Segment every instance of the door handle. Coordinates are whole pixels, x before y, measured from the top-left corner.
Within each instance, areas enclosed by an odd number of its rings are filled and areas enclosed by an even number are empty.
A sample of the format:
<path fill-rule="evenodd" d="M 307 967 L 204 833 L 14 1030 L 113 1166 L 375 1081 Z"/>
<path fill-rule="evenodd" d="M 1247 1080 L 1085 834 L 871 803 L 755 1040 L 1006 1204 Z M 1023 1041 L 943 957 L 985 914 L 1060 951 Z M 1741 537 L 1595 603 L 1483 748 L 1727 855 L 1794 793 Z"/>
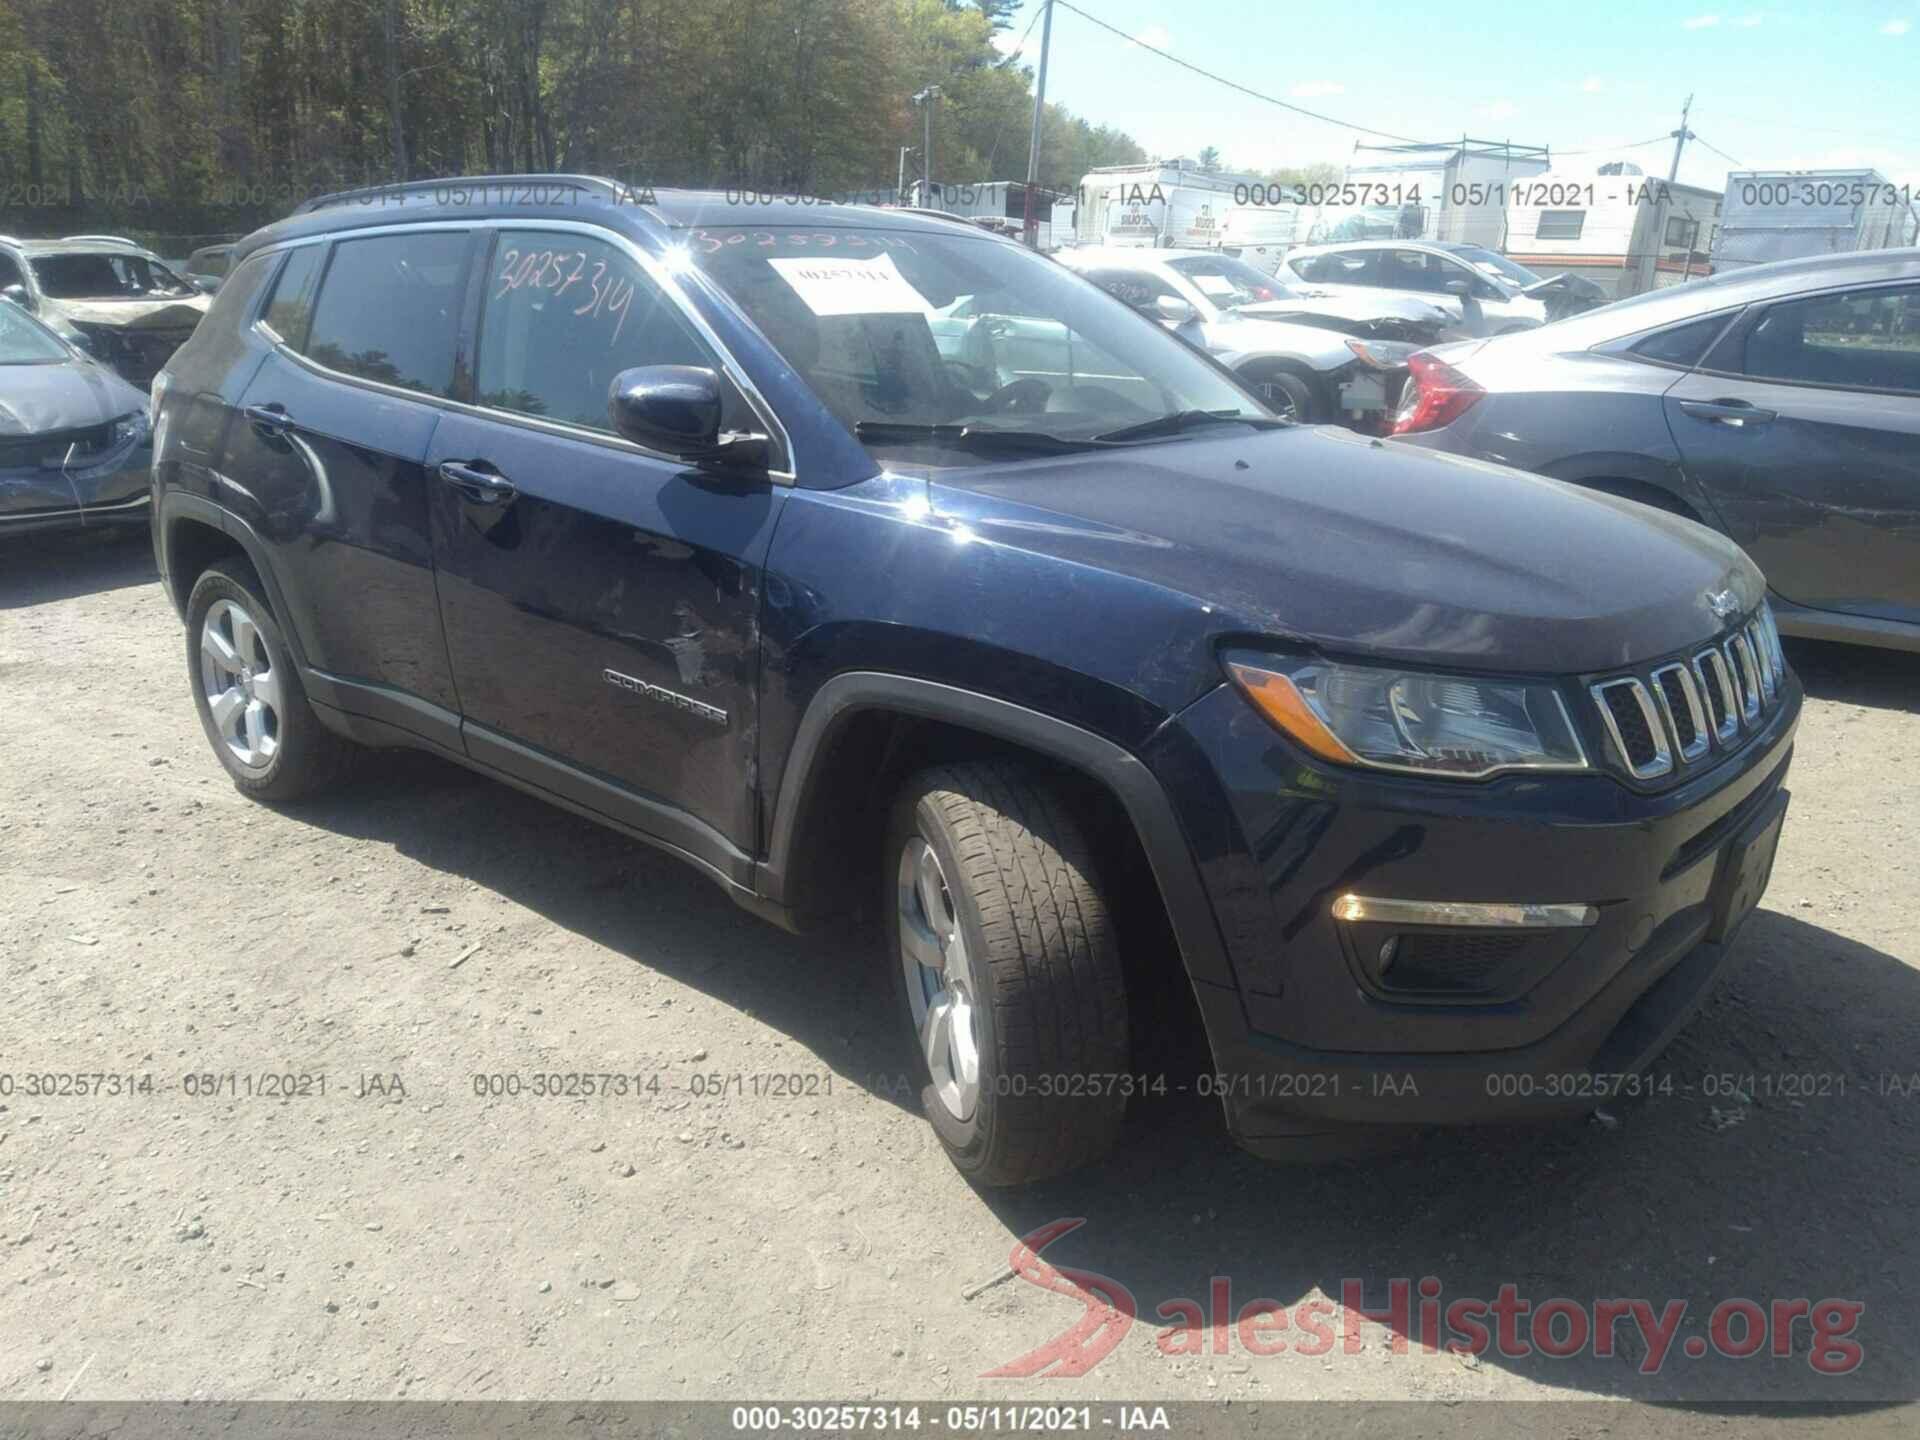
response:
<path fill-rule="evenodd" d="M 504 477 L 471 463 L 447 461 L 437 466 L 440 477 L 459 491 L 468 502 L 483 505 L 497 505 L 513 499 L 517 494 L 517 488 Z"/>
<path fill-rule="evenodd" d="M 258 430 L 274 435 L 283 435 L 292 423 L 291 418 L 282 406 L 276 404 L 244 406 L 242 412 L 245 419 Z"/>
<path fill-rule="evenodd" d="M 1677 403 L 1683 412 L 1698 419 L 1725 424 L 1738 428 L 1762 425 L 1776 418 L 1775 411 L 1754 406 L 1744 401 L 1731 400 L 1703 401 L 1681 400 Z"/>

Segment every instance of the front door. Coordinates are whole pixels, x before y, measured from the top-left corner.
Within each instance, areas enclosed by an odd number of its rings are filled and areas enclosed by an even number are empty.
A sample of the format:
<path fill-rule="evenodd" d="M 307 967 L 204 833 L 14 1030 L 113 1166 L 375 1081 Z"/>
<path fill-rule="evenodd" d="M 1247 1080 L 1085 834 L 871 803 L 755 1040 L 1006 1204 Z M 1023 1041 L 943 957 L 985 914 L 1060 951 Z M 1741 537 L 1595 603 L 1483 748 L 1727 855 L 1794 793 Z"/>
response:
<path fill-rule="evenodd" d="M 1805 606 L 1920 624 L 1920 285 L 1864 287 L 1760 307 L 1721 341 L 1702 369 L 1686 376 L 1665 395 L 1666 417 L 1687 471 L 1708 491 L 1730 535 L 1752 555 L 1776 593 Z"/>
<path fill-rule="evenodd" d="M 757 814 L 752 784 L 763 562 L 784 490 L 764 476 L 709 475 L 616 438 L 606 413 L 609 384 L 621 370 L 654 363 L 721 367 L 710 344 L 623 245 L 584 229 L 503 227 L 496 232 L 476 317 L 470 411 L 447 414 L 428 452 L 439 594 L 469 753 L 500 770 L 675 845 L 738 879 L 756 836 Z M 728 428 L 761 429 L 735 393 Z"/>

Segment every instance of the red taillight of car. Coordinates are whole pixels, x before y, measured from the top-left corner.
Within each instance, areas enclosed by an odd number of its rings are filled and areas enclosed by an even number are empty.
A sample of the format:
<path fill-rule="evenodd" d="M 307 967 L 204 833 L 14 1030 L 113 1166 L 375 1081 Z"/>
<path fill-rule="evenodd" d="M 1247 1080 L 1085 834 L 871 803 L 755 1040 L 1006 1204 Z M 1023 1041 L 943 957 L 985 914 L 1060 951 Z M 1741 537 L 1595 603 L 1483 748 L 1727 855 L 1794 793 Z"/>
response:
<path fill-rule="evenodd" d="M 1432 430 L 1448 425 L 1461 416 L 1486 393 L 1475 381 L 1439 359 L 1424 353 L 1415 353 L 1407 361 L 1410 374 L 1395 415 L 1391 433 L 1402 434 Z"/>

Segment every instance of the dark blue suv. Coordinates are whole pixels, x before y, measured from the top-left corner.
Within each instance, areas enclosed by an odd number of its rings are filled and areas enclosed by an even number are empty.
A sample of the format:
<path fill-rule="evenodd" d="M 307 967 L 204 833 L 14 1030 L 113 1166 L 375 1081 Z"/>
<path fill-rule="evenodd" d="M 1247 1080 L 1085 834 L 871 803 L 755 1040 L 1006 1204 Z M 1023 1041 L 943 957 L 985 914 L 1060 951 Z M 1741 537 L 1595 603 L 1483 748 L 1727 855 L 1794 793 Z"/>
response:
<path fill-rule="evenodd" d="M 500 177 L 332 196 L 246 239 L 208 318 L 155 382 L 154 544 L 186 629 L 191 692 L 216 755 L 245 793 L 285 801 L 337 780 L 362 745 L 435 751 L 676 853 L 762 917 L 799 930 L 880 902 L 892 985 L 923 1057 L 926 1112 L 959 1167 L 983 1184 L 1029 1181 L 1091 1160 L 1113 1142 L 1130 1095 L 1183 1087 L 1219 1097 L 1235 1138 L 1266 1155 L 1319 1148 L 1329 1135 L 1580 1111 L 1645 1085 L 1644 1067 L 1696 1007 L 1770 876 L 1799 704 L 1754 567 L 1732 543 L 1689 521 L 1501 468 L 1276 420 L 1232 374 L 1096 286 L 1013 243 L 936 215 L 832 205 L 755 206 L 581 178 Z M 1212 1056 L 1195 1074 L 1145 1064 L 1190 988 Z"/>

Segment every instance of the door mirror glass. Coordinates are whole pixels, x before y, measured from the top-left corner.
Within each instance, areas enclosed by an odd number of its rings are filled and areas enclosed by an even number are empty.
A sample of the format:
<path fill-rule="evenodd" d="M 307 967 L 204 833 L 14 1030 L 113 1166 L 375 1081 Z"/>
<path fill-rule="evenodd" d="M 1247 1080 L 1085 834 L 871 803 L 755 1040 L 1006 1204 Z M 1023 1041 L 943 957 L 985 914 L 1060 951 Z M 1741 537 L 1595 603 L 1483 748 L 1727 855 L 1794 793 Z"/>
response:
<path fill-rule="evenodd" d="M 1156 297 L 1153 303 L 1153 313 L 1156 318 L 1174 324 L 1184 324 L 1193 319 L 1197 312 L 1194 306 L 1189 302 L 1176 296 L 1163 295 Z"/>
<path fill-rule="evenodd" d="M 724 400 L 718 376 L 710 368 L 684 365 L 655 365 L 626 369 L 615 375 L 609 390 L 608 411 L 614 430 L 623 437 L 646 448 L 686 458 L 702 458 L 718 450 Z"/>
<path fill-rule="evenodd" d="M 1472 282 L 1464 278 L 1446 280 L 1443 287 L 1446 292 L 1459 296 L 1464 296 L 1474 292 L 1474 286 Z"/>

